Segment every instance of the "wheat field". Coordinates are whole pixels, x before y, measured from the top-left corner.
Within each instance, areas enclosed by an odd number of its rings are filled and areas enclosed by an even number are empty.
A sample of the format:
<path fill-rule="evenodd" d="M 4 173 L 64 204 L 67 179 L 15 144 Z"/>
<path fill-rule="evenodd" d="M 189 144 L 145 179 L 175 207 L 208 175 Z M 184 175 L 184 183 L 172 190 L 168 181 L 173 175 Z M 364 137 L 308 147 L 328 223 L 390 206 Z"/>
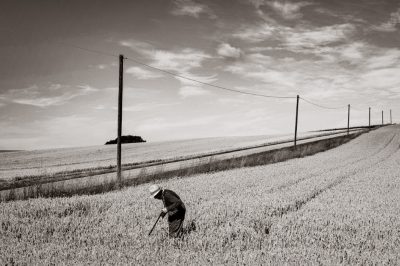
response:
<path fill-rule="evenodd" d="M 183 239 L 175 240 L 167 238 L 167 221 L 161 221 L 151 236 L 147 235 L 162 206 L 160 202 L 150 199 L 147 190 L 149 184 L 97 195 L 47 199 L 42 198 L 4 203 L 0 203 L 0 264 L 81 264 L 212 265 L 319 264 L 331 265 L 346 264 L 356 265 L 375 264 L 398 265 L 400 261 L 400 182 L 399 176 L 400 152 L 400 126 L 389 126 L 367 133 L 337 148 L 308 157 L 270 165 L 238 169 L 164 181 L 160 185 L 175 191 L 180 195 L 188 209 L 185 225 L 187 233 Z"/>
<path fill-rule="evenodd" d="M 11 152 L 5 153 L 0 153 L 0 181 L 15 178 L 30 176 L 46 176 L 55 174 L 80 170 L 85 169 L 92 169 L 108 167 L 116 165 L 116 145 L 101 145 L 85 147 L 66 148 Z M 285 141 L 293 139 L 293 134 L 287 135 L 238 136 L 206 138 L 157 142 L 124 144 L 122 150 L 122 164 L 130 164 L 179 158 L 187 156 L 192 156 L 252 146 L 279 141 Z M 298 134 L 300 138 L 320 135 L 322 132 L 303 132 Z M 325 132 L 323 133 L 343 132 L 343 130 L 337 131 Z"/>

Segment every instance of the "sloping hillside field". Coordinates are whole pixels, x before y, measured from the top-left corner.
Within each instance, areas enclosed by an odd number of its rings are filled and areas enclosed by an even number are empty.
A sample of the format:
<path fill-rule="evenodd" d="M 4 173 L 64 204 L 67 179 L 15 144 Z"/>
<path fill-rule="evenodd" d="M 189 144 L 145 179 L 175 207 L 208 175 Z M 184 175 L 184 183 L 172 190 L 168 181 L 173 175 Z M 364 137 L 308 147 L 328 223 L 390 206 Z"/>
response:
<path fill-rule="evenodd" d="M 387 126 L 362 135 L 339 147 L 309 157 L 258 167 L 244 168 L 165 181 L 161 185 L 177 192 L 186 204 L 188 211 L 185 227 L 188 231 L 183 240 L 168 240 L 166 221 L 161 221 L 151 236 L 147 235 L 158 215 L 162 202 L 148 198 L 148 184 L 108 193 L 97 195 L 66 198 L 40 199 L 0 203 L 0 264 L 104 264 L 189 265 L 244 264 L 248 265 L 283 264 L 323 264 L 327 265 L 348 264 L 376 264 L 399 265 L 400 258 L 400 126 Z"/>
<path fill-rule="evenodd" d="M 0 181 L 15 178 L 29 176 L 46 176 L 61 173 L 75 172 L 80 170 L 87 169 L 107 168 L 116 165 L 116 145 L 102 145 L 97 146 L 70 148 L 50 149 L 44 150 L 20 151 L 0 153 Z M 270 135 L 252 136 L 220 137 L 196 139 L 171 141 L 143 143 L 124 144 L 122 150 L 122 164 L 135 164 L 147 162 L 152 162 L 198 155 L 240 148 L 253 146 L 282 141 L 292 141 L 293 134 L 288 135 Z M 336 130 L 324 132 L 307 132 L 299 133 L 299 139 L 326 134 L 338 133 L 339 134 L 345 132 L 345 130 Z"/>

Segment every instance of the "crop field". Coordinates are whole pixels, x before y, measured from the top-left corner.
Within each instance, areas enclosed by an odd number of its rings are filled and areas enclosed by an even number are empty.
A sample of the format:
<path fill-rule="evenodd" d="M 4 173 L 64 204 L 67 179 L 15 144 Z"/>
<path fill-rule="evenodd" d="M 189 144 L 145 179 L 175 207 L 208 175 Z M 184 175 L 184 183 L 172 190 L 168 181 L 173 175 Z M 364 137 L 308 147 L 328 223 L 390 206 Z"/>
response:
<path fill-rule="evenodd" d="M 88 147 L 68 148 L 27 151 L 6 152 L 0 153 L 0 180 L 29 176 L 43 176 L 83 169 L 93 169 L 112 166 L 116 166 L 116 145 L 101 145 Z M 222 137 L 159 142 L 124 144 L 122 150 L 122 164 L 128 164 L 169 159 L 220 151 L 269 143 L 275 141 L 288 140 L 293 138 L 292 134 L 288 135 L 274 135 Z M 321 134 L 321 132 L 305 132 L 298 135 L 301 137 L 307 137 Z"/>
<path fill-rule="evenodd" d="M 161 186 L 174 190 L 180 195 L 188 210 L 185 226 L 186 233 L 183 239 L 176 240 L 167 238 L 167 221 L 161 221 L 151 236 L 147 236 L 163 204 L 148 197 L 148 184 L 97 195 L 47 199 L 42 198 L 4 203 L 0 203 L 0 264 L 72 264 L 221 265 L 315 264 L 336 265 L 340 264 L 363 265 L 399 265 L 400 258 L 400 126 L 388 126 L 367 133 L 341 146 L 312 156 L 269 165 L 252 167 L 172 179 L 162 182 Z"/>

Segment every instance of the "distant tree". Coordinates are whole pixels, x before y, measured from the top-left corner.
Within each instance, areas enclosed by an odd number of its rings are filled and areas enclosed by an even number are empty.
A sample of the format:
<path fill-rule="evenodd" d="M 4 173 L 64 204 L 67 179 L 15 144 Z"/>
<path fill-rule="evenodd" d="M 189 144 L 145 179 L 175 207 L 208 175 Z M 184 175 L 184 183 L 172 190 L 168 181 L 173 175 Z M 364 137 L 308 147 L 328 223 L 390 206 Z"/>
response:
<path fill-rule="evenodd" d="M 121 136 L 121 142 L 122 144 L 127 143 L 138 143 L 145 142 L 147 141 L 143 140 L 141 136 L 136 136 L 128 135 L 126 136 Z M 116 144 L 117 144 L 118 137 L 117 139 L 111 140 L 106 142 L 105 145 Z"/>

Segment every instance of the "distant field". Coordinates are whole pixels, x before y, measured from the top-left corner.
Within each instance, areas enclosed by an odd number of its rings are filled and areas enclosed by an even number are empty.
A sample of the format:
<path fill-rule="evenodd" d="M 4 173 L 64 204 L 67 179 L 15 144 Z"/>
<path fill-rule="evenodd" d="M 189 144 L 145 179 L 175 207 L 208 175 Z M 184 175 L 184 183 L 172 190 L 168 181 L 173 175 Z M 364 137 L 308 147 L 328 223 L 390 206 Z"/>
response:
<path fill-rule="evenodd" d="M 81 169 L 116 166 L 116 145 L 102 145 L 99 146 L 41 150 L 0 153 L 0 179 L 7 179 L 16 177 L 38 175 L 48 175 L 59 172 L 67 172 Z M 293 134 L 288 135 L 279 135 L 226 137 L 197 139 L 176 141 L 145 143 L 125 144 L 122 147 L 122 164 L 128 164 L 158 160 L 163 160 L 191 155 L 195 155 L 257 145 L 275 141 L 293 139 Z M 321 132 L 308 132 L 299 134 L 299 138 L 321 134 Z"/>
<path fill-rule="evenodd" d="M 160 185 L 174 190 L 181 196 L 188 209 L 186 226 L 194 222 L 196 230 L 191 232 L 181 241 L 169 240 L 166 236 L 166 220 L 159 223 L 151 237 L 146 236 L 161 209 L 161 202 L 149 199 L 147 185 L 142 185 L 104 194 L 66 198 L 40 199 L 0 203 L 0 264 L 92 264 L 173 265 L 319 265 L 400 265 L 400 181 L 399 177 L 400 153 L 400 126 L 390 126 L 366 133 L 342 146 L 311 156 L 270 165 L 238 169 L 165 181 Z"/>

